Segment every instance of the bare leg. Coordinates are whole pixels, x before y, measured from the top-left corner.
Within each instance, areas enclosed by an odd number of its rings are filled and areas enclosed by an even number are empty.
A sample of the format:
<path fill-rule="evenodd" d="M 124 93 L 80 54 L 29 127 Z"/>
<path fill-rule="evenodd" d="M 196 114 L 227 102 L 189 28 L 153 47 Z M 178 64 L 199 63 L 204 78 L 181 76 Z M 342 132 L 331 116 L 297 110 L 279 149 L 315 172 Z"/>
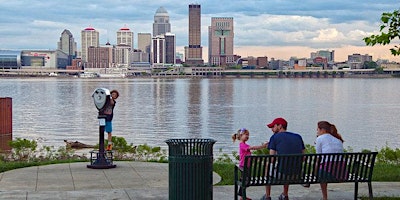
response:
<path fill-rule="evenodd" d="M 283 194 L 286 196 L 288 196 L 289 185 L 284 185 L 283 188 Z"/>
<path fill-rule="evenodd" d="M 323 197 L 323 200 L 327 200 L 328 199 L 327 196 L 327 183 L 320 183 L 322 193 Z"/>
<path fill-rule="evenodd" d="M 112 132 L 108 133 L 108 142 L 109 144 L 112 143 L 112 133 L 110 133 Z"/>
<path fill-rule="evenodd" d="M 271 186 L 267 185 L 269 186 L 266 186 L 266 197 L 270 197 L 271 195 Z"/>
<path fill-rule="evenodd" d="M 108 141 L 107 150 L 112 150 L 112 134 L 110 131 L 108 134 Z"/>

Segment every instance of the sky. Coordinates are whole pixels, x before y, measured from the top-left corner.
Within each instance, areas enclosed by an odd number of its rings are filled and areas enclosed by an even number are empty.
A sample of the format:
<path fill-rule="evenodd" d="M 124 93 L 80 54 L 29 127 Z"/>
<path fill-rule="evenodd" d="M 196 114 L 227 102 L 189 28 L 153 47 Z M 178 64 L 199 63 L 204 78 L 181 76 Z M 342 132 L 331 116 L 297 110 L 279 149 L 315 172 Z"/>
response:
<path fill-rule="evenodd" d="M 392 56 L 389 49 L 400 43 L 394 40 L 391 44 L 384 46 L 379 45 L 372 47 L 366 45 L 362 39 L 373 34 L 379 34 L 380 20 L 382 12 L 390 12 L 400 8 L 400 0 L 386 0 L 382 1 L 372 0 L 264 0 L 201 0 L 194 1 L 178 0 L 159 0 L 155 1 L 143 0 L 53 0 L 49 1 L 29 0 L 0 0 L 0 49 L 20 50 L 27 49 L 56 49 L 60 36 L 64 29 L 70 30 L 74 37 L 80 50 L 81 30 L 91 26 L 100 32 L 100 44 L 104 44 L 109 41 L 112 45 L 116 43 L 116 32 L 123 27 L 129 27 L 134 33 L 135 48 L 137 48 L 137 33 L 152 33 L 152 27 L 156 10 L 161 6 L 167 10 L 170 16 L 171 32 L 176 35 L 177 51 L 183 53 L 184 46 L 188 45 L 188 4 L 201 4 L 203 58 L 207 61 L 208 41 L 208 27 L 211 22 L 211 17 L 234 17 L 234 53 L 243 57 L 252 56 L 266 56 L 271 58 L 288 60 L 290 57 L 309 58 L 311 53 L 320 50 L 335 50 L 335 62 L 347 61 L 347 56 L 356 53 L 373 55 L 373 60 L 384 59 L 400 62 L 400 56 Z"/>

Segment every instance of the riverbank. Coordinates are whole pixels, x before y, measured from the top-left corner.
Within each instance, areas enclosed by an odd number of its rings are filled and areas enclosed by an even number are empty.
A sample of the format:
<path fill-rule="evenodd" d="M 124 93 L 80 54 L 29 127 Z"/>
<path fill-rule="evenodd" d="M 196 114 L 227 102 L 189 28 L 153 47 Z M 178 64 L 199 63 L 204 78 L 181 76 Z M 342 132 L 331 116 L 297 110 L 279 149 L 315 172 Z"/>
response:
<path fill-rule="evenodd" d="M 198 69 L 196 68 L 185 70 L 181 72 L 173 71 L 152 72 L 151 70 L 126 70 L 122 72 L 116 72 L 104 74 L 97 72 L 78 70 L 46 69 L 0 69 L 0 77 L 41 77 L 64 78 L 78 78 L 89 79 L 98 78 L 105 79 L 128 78 L 136 79 L 137 78 L 385 78 L 400 77 L 400 69 L 383 69 L 379 71 L 372 69 L 331 70 L 318 70 L 314 69 L 310 70 L 273 70 L 257 69 L 235 70 L 225 70 L 221 68 L 216 69 L 211 67 L 203 67 Z"/>
<path fill-rule="evenodd" d="M 327 78 L 400 78 L 400 76 L 396 74 L 344 74 L 341 76 L 335 76 L 329 75 L 331 76 L 315 75 L 305 75 L 301 76 L 297 75 L 274 75 L 252 74 L 231 74 L 229 75 L 222 75 L 218 76 L 214 75 L 209 75 L 205 76 L 201 75 L 157 75 L 144 75 L 120 77 L 81 77 L 65 75 L 54 76 L 38 75 L 0 75 L 0 78 L 8 79 L 23 78 L 41 78 L 74 79 L 201 79 L 205 78 L 218 79 L 225 78 L 230 79 L 243 78 L 266 79 L 270 78 L 275 79 L 283 79 L 292 78 L 297 79 L 318 78 L 322 79 Z"/>

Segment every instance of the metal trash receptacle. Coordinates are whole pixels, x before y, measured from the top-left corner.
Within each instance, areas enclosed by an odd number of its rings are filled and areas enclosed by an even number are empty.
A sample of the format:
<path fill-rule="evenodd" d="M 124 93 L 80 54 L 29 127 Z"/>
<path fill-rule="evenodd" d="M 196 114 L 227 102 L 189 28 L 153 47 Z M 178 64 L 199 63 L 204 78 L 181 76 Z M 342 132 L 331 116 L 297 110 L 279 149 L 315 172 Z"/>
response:
<path fill-rule="evenodd" d="M 194 200 L 211 200 L 213 197 L 213 175 L 212 177 L 213 169 L 213 146 L 216 141 L 212 139 L 201 139 L 193 138 L 191 139 L 170 139 L 165 141 L 169 147 L 169 200 L 185 200 L 189 199 Z"/>

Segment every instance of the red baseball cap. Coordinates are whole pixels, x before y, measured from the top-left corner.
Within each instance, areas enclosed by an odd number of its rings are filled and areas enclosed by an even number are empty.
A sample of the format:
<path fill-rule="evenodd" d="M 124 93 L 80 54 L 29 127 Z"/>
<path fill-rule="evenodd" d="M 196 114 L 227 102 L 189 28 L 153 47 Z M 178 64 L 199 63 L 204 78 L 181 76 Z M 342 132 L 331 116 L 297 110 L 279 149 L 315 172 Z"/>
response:
<path fill-rule="evenodd" d="M 271 128 L 275 126 L 277 124 L 284 125 L 282 126 L 287 126 L 287 121 L 283 118 L 278 118 L 274 119 L 270 124 L 267 124 L 267 127 Z"/>

